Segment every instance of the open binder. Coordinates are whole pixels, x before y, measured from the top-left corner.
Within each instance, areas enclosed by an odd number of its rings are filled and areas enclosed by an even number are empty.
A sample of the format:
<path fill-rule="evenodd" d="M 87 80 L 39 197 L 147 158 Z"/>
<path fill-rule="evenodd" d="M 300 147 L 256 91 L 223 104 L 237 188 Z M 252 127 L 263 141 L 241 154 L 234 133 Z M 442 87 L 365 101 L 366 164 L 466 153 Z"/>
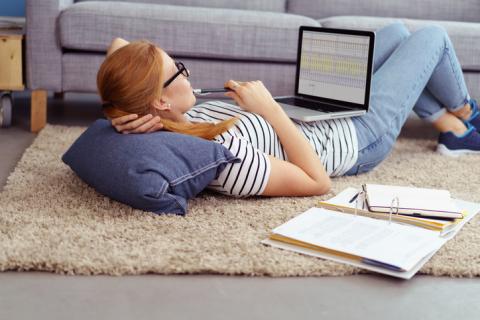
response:
<path fill-rule="evenodd" d="M 449 191 L 445 190 L 386 185 L 370 184 L 364 184 L 361 189 L 365 195 L 365 202 L 368 207 L 369 211 L 386 213 L 390 212 L 392 206 L 394 205 L 395 213 L 414 216 L 441 219 L 454 219 L 463 218 L 461 211 L 456 208 L 451 198 Z"/>
<path fill-rule="evenodd" d="M 415 216 L 403 215 L 398 214 L 395 207 L 396 201 L 391 201 L 392 207 L 387 214 L 380 212 L 374 212 L 369 210 L 365 202 L 365 195 L 363 191 L 351 187 L 344 190 L 336 196 L 328 200 L 319 202 L 318 206 L 327 209 L 352 214 L 356 214 L 372 218 L 386 220 L 390 220 L 400 223 L 412 225 L 440 232 L 442 236 L 452 231 L 463 219 L 459 219 L 447 220 L 433 219 Z M 462 211 L 462 215 L 467 214 Z"/>
<path fill-rule="evenodd" d="M 268 238 L 261 243 L 274 247 L 348 264 L 384 274 L 409 280 L 446 242 L 454 237 L 464 225 L 480 211 L 480 204 L 459 200 L 454 200 L 455 205 L 465 213 L 465 218 L 452 223 L 449 232 L 411 225 L 395 220 L 405 218 L 416 219 L 411 217 L 396 215 L 391 209 L 387 220 L 362 215 L 359 208 L 354 214 L 315 207 L 310 209 L 272 230 Z M 357 189 L 349 188 L 334 198 L 333 204 L 338 209 L 339 195 L 343 199 L 356 194 Z M 445 220 L 438 223 L 447 223 Z"/>

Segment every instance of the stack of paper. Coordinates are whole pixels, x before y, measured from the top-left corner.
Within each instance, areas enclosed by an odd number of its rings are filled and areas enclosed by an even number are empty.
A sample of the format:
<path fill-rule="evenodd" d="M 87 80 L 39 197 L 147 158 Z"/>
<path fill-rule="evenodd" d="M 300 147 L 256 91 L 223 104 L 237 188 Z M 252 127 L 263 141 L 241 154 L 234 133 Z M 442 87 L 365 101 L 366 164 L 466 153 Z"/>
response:
<path fill-rule="evenodd" d="M 332 260 L 356 266 L 377 272 L 405 279 L 409 279 L 434 255 L 437 250 L 457 233 L 463 225 L 475 216 L 480 210 L 480 204 L 458 200 L 454 200 L 456 206 L 466 213 L 465 218 L 453 224 L 449 233 L 444 233 L 411 225 L 407 225 L 390 221 L 320 208 L 312 208 L 273 230 L 269 238 L 262 241 L 262 243 L 283 249 Z M 349 196 L 356 193 L 354 188 L 348 188 Z M 336 203 L 338 209 L 339 197 L 330 202 Z M 344 192 L 343 199 L 348 198 Z"/>

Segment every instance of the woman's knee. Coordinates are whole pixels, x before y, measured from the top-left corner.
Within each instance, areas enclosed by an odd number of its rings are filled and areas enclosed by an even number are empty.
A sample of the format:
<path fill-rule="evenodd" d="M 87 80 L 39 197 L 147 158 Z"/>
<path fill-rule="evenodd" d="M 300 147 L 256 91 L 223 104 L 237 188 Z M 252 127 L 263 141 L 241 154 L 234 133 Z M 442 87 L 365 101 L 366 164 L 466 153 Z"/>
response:
<path fill-rule="evenodd" d="M 398 37 L 399 41 L 402 41 L 409 37 L 411 33 L 410 32 L 407 28 L 403 22 L 398 21 L 393 23 L 386 27 L 391 29 L 392 34 Z"/>
<path fill-rule="evenodd" d="M 416 33 L 420 33 L 423 34 L 430 39 L 436 39 L 439 41 L 445 41 L 445 38 L 448 38 L 448 34 L 446 30 L 443 26 L 435 24 L 425 26 L 418 30 L 417 31 Z"/>

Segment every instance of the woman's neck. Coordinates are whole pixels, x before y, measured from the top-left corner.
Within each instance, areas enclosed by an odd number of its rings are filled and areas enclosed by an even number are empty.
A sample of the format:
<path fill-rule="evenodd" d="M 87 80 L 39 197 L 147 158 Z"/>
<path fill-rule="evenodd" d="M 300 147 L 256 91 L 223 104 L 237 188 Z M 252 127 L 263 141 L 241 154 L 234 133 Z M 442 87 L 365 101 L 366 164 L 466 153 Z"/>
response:
<path fill-rule="evenodd" d="M 187 119 L 184 114 L 180 114 L 178 122 L 189 122 Z"/>
<path fill-rule="evenodd" d="M 167 114 L 159 114 L 160 117 L 166 119 L 176 122 L 188 122 L 188 121 L 184 114 L 173 114 L 169 113 Z"/>

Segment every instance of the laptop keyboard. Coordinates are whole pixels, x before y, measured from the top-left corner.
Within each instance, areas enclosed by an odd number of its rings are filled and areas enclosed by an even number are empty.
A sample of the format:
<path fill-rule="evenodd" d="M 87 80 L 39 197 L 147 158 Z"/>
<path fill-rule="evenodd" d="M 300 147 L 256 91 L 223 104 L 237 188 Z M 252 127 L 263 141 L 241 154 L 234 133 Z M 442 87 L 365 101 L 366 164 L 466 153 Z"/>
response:
<path fill-rule="evenodd" d="M 326 113 L 342 111 L 350 111 L 349 109 L 327 104 L 323 104 L 319 102 L 315 102 L 307 100 L 295 98 L 296 97 L 289 97 L 287 98 L 283 98 L 275 99 L 277 102 L 296 106 L 314 110 L 319 111 L 326 112 Z"/>

